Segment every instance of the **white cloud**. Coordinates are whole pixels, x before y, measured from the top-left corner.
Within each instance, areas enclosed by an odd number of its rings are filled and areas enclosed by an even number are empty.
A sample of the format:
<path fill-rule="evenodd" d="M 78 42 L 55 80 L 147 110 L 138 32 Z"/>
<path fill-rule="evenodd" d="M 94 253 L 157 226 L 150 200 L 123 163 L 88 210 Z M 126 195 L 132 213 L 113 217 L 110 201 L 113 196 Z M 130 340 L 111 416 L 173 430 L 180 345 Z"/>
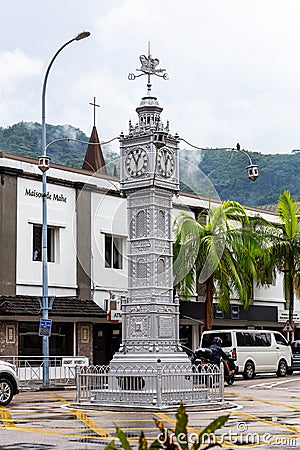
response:
<path fill-rule="evenodd" d="M 30 120 L 39 112 L 39 103 L 37 103 L 36 93 L 32 87 L 37 82 L 37 78 L 40 74 L 43 66 L 41 61 L 37 58 L 31 58 L 18 48 L 12 51 L 7 51 L 0 53 L 0 113 L 1 121 L 0 126 L 7 126 L 23 120 Z"/>
<path fill-rule="evenodd" d="M 25 78 L 32 77 L 37 75 L 41 72 L 42 66 L 42 62 L 36 58 L 30 58 L 19 49 L 15 49 L 14 51 L 8 51 L 0 53 L 0 83 L 1 89 L 10 89 L 14 90 L 16 83 L 22 82 Z"/>
<path fill-rule="evenodd" d="M 67 47 L 51 70 L 47 95 L 47 119 L 50 123 L 71 124 L 89 134 L 93 123 L 92 109 L 88 104 L 95 95 L 101 107 L 97 112 L 97 124 L 100 137 L 108 138 L 122 130 L 126 132 L 128 120 L 136 121 L 135 109 L 146 90 L 146 77 L 141 77 L 130 83 L 126 76 L 140 67 L 139 55 L 147 53 L 147 44 L 151 40 L 151 53 L 160 60 L 160 67 L 168 69 L 169 81 L 153 78 L 153 91 L 164 108 L 163 121 L 170 120 L 171 131 L 178 133 L 194 144 L 207 147 L 233 145 L 238 139 L 244 147 L 265 152 L 286 152 L 299 147 L 298 114 L 300 101 L 298 44 L 300 40 L 300 30 L 298 23 L 300 4 L 299 0 L 208 0 L 152 0 L 150 4 L 147 0 L 88 0 L 88 7 L 83 7 L 79 0 L 75 0 L 70 19 L 69 4 L 53 0 L 45 17 L 40 6 L 33 8 L 34 0 L 28 0 L 30 8 L 22 10 L 26 27 L 35 30 L 36 35 L 15 32 L 11 35 L 4 33 L 0 48 L 0 102 L 1 126 L 23 120 L 40 120 L 40 101 L 42 78 L 41 59 L 45 68 L 57 48 L 83 28 L 91 30 L 91 37 Z M 68 16 L 67 27 L 60 26 Z M 12 42 L 16 43 L 20 50 L 14 50 Z M 6 24 L 13 15 L 7 13 Z"/>

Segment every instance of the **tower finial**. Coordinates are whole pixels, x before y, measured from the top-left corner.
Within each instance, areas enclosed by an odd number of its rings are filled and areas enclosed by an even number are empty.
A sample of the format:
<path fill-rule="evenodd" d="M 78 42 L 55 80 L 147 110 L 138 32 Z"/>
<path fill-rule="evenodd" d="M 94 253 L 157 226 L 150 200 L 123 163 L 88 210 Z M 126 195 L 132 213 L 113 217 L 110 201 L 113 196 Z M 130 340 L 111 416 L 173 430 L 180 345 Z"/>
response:
<path fill-rule="evenodd" d="M 140 55 L 141 68 L 136 70 L 143 73 L 136 75 L 133 73 L 129 73 L 128 78 L 130 80 L 135 80 L 135 78 L 145 75 L 149 76 L 148 77 L 147 88 L 147 92 L 149 96 L 151 92 L 151 76 L 157 76 L 162 78 L 166 80 L 168 79 L 168 74 L 166 73 L 166 69 L 158 68 L 156 67 L 159 65 L 159 61 L 157 58 L 153 58 L 150 52 L 150 40 L 148 43 L 148 57 L 144 55 Z"/>

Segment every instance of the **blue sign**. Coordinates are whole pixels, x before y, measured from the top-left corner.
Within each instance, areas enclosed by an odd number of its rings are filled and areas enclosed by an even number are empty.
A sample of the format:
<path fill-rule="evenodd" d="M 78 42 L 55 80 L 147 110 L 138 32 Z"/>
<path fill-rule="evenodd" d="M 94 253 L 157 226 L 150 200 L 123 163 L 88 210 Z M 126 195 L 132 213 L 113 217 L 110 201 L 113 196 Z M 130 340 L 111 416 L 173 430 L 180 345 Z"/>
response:
<path fill-rule="evenodd" d="M 48 338 L 51 334 L 52 319 L 51 321 L 51 319 L 40 319 L 39 332 L 39 336 L 48 336 Z"/>

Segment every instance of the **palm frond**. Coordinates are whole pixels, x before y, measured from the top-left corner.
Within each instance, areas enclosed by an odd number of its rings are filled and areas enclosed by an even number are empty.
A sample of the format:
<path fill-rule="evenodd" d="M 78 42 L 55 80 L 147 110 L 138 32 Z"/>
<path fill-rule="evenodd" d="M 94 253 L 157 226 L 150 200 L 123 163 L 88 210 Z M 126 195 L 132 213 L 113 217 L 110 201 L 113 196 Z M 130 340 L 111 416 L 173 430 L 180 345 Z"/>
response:
<path fill-rule="evenodd" d="M 284 193 L 280 195 L 278 204 L 277 209 L 278 216 L 282 221 L 285 233 L 288 239 L 292 239 L 296 234 L 297 232 L 299 208 L 298 208 L 296 203 L 292 201 L 291 196 L 289 191 L 284 191 Z"/>

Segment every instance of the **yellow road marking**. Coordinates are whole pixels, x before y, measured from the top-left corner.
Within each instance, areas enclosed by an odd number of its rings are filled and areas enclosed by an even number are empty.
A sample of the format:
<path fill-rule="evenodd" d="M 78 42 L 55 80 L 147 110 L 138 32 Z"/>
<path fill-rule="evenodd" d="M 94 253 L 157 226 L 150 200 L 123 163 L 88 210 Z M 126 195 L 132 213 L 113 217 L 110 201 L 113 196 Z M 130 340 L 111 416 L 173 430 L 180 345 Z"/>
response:
<path fill-rule="evenodd" d="M 285 403 L 280 403 L 269 400 L 266 400 L 251 396 L 235 394 L 231 394 L 234 395 L 236 397 L 240 398 L 244 398 L 250 400 L 254 400 L 258 402 L 263 403 L 270 404 L 270 405 L 283 407 L 298 411 L 299 411 L 299 407 L 296 407 L 292 405 L 289 405 Z"/>
<path fill-rule="evenodd" d="M 3 423 L 5 428 L 13 428 L 16 426 L 9 411 L 4 407 L 0 407 L 0 418 Z"/>
<path fill-rule="evenodd" d="M 239 411 L 235 411 L 235 413 L 236 415 L 244 417 L 248 419 L 257 421 L 258 422 L 262 422 L 266 424 L 268 424 L 279 427 L 279 428 L 283 428 L 287 430 L 292 431 L 296 433 L 299 433 L 299 430 L 295 427 L 290 425 L 286 425 L 276 421 L 272 421 L 262 418 L 257 417 L 257 416 L 244 413 Z"/>
<path fill-rule="evenodd" d="M 0 420 L 2 421 L 5 428 L 9 428 L 17 431 L 42 434 L 47 435 L 53 435 L 65 437 L 77 437 L 81 435 L 75 432 L 78 431 L 82 431 L 82 428 L 69 428 L 63 427 L 63 430 L 74 431 L 65 433 L 57 430 L 53 431 L 50 427 L 36 428 L 20 427 L 14 422 L 10 413 L 5 407 L 0 407 Z M 59 412 L 65 415 L 70 413 L 87 426 L 89 430 L 94 432 L 97 436 L 93 435 L 84 435 L 85 439 L 89 438 L 96 441 L 100 437 L 105 438 L 109 441 L 115 439 L 109 432 L 108 430 L 114 431 L 113 425 L 107 429 L 100 427 L 83 412 L 77 409 L 69 408 L 68 411 L 61 411 Z M 54 397 L 63 404 L 69 406 L 71 402 L 59 397 Z M 143 427 L 137 428 L 129 427 L 122 430 L 124 431 L 141 431 Z M 121 422 L 136 422 L 136 420 L 131 420 L 121 419 Z M 16 411 L 16 414 L 21 415 L 27 414 L 24 412 Z M 141 422 L 149 422 L 150 420 L 142 419 L 137 421 Z M 29 412 L 36 415 L 41 413 L 40 411 Z M 48 412 L 49 415 L 56 415 L 58 412 Z M 146 428 L 152 431 L 156 429 L 155 427 L 151 428 Z M 129 441 L 136 441 L 134 438 Z M 105 420 L 105 422 L 109 422 L 109 420 Z"/>
<path fill-rule="evenodd" d="M 83 422 L 87 427 L 98 435 L 98 436 L 108 438 L 112 438 L 112 436 L 108 433 L 106 429 L 100 426 L 86 415 L 84 412 L 70 407 L 69 411 L 79 420 Z M 53 395 L 54 398 L 59 401 L 64 405 L 70 406 L 70 402 L 63 398 L 59 397 Z"/>

